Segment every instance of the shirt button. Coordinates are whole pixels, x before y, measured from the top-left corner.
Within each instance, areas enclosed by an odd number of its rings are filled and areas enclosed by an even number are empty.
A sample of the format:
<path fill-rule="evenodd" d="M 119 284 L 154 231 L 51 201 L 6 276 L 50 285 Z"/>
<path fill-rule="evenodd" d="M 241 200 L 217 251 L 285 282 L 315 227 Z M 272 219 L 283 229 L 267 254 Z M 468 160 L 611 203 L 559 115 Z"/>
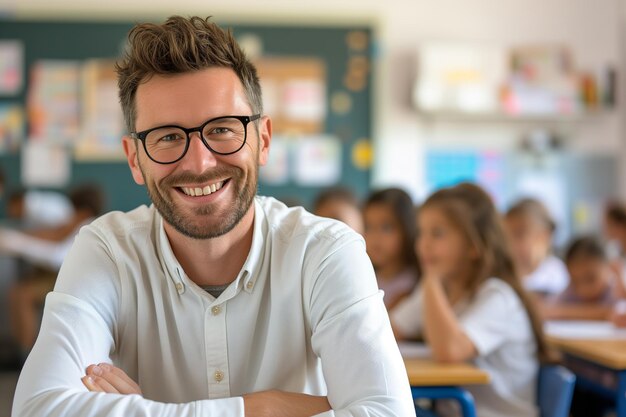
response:
<path fill-rule="evenodd" d="M 215 381 L 220 382 L 224 379 L 224 374 L 222 371 L 218 370 L 216 370 L 214 376 Z"/>
<path fill-rule="evenodd" d="M 247 289 L 252 289 L 254 285 L 255 284 L 251 281 L 249 281 L 246 285 Z"/>
<path fill-rule="evenodd" d="M 213 315 L 219 315 L 221 312 L 221 306 L 215 306 L 213 307 L 212 307 L 211 311 Z"/>
<path fill-rule="evenodd" d="M 179 291 L 179 292 L 183 290 L 183 284 L 179 282 L 175 285 L 177 291 Z"/>

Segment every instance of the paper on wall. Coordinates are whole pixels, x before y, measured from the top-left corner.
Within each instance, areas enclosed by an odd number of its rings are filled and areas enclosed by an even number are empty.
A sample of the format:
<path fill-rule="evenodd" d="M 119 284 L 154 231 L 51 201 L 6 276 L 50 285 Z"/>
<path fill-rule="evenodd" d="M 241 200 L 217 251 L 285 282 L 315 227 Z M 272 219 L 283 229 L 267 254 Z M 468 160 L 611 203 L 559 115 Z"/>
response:
<path fill-rule="evenodd" d="M 46 141 L 38 141 L 28 140 L 23 147 L 21 165 L 21 174 L 23 184 L 28 187 L 63 187 L 69 182 L 70 176 L 70 156 L 68 150 L 62 145 L 50 143 Z"/>
<path fill-rule="evenodd" d="M 336 137 L 325 135 L 303 137 L 294 144 L 295 150 L 293 172 L 294 181 L 299 185 L 316 186 L 328 186 L 336 184 L 341 178 L 342 165 L 341 162 L 341 142 Z"/>

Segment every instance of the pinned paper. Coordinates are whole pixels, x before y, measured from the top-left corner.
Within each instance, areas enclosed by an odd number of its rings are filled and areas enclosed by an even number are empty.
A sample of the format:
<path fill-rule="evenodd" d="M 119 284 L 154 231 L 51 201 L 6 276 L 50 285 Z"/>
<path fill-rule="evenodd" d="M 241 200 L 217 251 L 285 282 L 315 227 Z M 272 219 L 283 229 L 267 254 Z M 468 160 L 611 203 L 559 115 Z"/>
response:
<path fill-rule="evenodd" d="M 326 104 L 325 85 L 322 80 L 308 79 L 293 79 L 285 82 L 283 86 L 283 103 L 284 101 L 283 111 L 286 116 L 292 120 L 313 121 L 323 120 L 325 116 Z"/>
<path fill-rule="evenodd" d="M 82 113 L 81 134 L 76 146 L 75 153 L 76 159 L 87 160 L 124 160 L 124 155 L 121 143 L 121 138 L 125 131 L 122 111 L 119 103 L 116 73 L 114 67 L 114 61 L 102 60 L 90 60 L 83 65 L 82 76 Z"/>
<path fill-rule="evenodd" d="M 16 151 L 20 144 L 23 138 L 25 124 L 23 111 L 21 107 L 16 105 L 8 106 L 0 105 L 0 152 L 9 152 Z"/>
<path fill-rule="evenodd" d="M 15 40 L 2 40 L 0 43 L 0 95 L 16 95 L 22 90 L 23 83 L 24 52 L 22 42 Z"/>
<path fill-rule="evenodd" d="M 295 153 L 294 170 L 293 174 L 295 182 L 301 185 L 314 186 L 328 186 L 336 184 L 341 179 L 341 143 L 336 137 L 320 135 L 305 137 L 294 143 L 295 149 Z"/>
<path fill-rule="evenodd" d="M 26 142 L 21 154 L 22 182 L 28 187 L 54 187 L 58 188 L 63 187 L 69 182 L 70 176 L 70 158 L 69 153 L 66 148 L 62 145 L 30 140 Z"/>
<path fill-rule="evenodd" d="M 37 140 L 58 143 L 71 143 L 78 137 L 79 129 L 79 95 L 80 63 L 73 61 L 39 61 L 34 65 L 31 75 L 31 80 L 28 96 L 28 115 L 30 123 L 30 137 Z"/>

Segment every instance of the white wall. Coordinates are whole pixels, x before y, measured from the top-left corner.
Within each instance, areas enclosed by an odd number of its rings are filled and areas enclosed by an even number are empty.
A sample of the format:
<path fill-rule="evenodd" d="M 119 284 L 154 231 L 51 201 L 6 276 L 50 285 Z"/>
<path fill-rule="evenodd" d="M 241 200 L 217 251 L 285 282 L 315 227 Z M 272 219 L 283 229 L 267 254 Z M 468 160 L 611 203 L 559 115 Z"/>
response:
<path fill-rule="evenodd" d="M 422 150 L 425 143 L 476 140 L 482 145 L 489 146 L 497 141 L 499 147 L 513 147 L 528 126 L 502 125 L 488 127 L 460 125 L 424 125 L 410 103 L 418 43 L 430 39 L 496 41 L 504 45 L 548 43 L 559 43 L 571 46 L 578 68 L 594 71 L 609 65 L 621 66 L 624 60 L 620 53 L 624 38 L 623 23 L 626 19 L 626 0 L 343 0 L 318 0 L 314 2 L 301 0 L 227 0 L 218 4 L 204 0 L 177 0 L 174 7 L 171 2 L 148 0 L 109 0 L 105 1 L 67 0 L 0 0 L 0 7 L 4 6 L 17 17 L 100 19 L 104 18 L 144 20 L 173 14 L 211 14 L 221 21 L 249 21 L 330 24 L 334 22 L 370 22 L 376 27 L 379 41 L 375 103 L 374 140 L 377 151 L 377 158 L 373 172 L 373 187 L 391 184 L 403 185 L 419 196 L 422 182 Z M 623 128 L 619 111 L 563 127 L 569 133 L 568 146 L 577 151 L 625 155 L 623 148 Z M 626 172 L 623 172 L 619 193 L 626 197 Z M 621 95 L 617 100 L 621 103 L 625 96 Z"/>

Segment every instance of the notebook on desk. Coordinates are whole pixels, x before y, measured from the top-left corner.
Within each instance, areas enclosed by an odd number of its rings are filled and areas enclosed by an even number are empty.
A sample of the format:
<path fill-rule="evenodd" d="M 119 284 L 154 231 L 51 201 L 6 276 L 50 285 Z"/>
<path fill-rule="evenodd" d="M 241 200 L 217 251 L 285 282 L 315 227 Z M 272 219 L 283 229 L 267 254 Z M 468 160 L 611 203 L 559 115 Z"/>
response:
<path fill-rule="evenodd" d="M 401 354 L 403 358 L 407 359 L 412 358 L 431 358 L 432 355 L 429 347 L 423 343 L 417 342 L 411 342 L 403 341 L 398 343 L 399 349 Z"/>
<path fill-rule="evenodd" d="M 557 338 L 568 339 L 626 339 L 626 329 L 615 327 L 610 321 L 577 321 L 564 320 L 562 321 L 547 321 L 544 325 L 544 331 L 546 335 Z"/>

